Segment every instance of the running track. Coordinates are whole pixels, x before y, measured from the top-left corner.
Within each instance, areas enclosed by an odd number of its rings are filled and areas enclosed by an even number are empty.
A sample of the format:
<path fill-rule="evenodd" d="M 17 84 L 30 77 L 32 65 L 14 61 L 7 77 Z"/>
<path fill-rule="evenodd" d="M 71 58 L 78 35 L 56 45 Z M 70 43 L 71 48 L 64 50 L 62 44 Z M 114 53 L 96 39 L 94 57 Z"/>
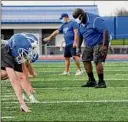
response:
<path fill-rule="evenodd" d="M 125 54 L 121 55 L 123 54 L 119 54 L 117 55 L 108 55 L 107 57 L 107 61 L 128 61 L 128 54 Z M 49 56 L 40 56 L 38 60 L 39 61 L 55 61 L 53 60 L 59 61 L 63 61 L 64 59 L 63 55 L 58 55 L 60 56 L 56 55 L 55 56 L 51 55 L 53 56 L 47 55 Z"/>

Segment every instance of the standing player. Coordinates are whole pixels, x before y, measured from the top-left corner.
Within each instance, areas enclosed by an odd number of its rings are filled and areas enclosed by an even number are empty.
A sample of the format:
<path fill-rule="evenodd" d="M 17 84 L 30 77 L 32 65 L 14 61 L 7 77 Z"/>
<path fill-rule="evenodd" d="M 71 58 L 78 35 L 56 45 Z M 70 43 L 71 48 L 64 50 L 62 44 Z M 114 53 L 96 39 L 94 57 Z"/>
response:
<path fill-rule="evenodd" d="M 79 8 L 76 8 L 73 13 L 73 17 L 79 24 L 79 29 L 80 33 L 83 37 L 85 45 L 85 46 L 82 57 L 83 63 L 89 79 L 87 83 L 82 85 L 82 87 L 91 87 L 102 88 L 106 88 L 106 84 L 104 80 L 104 78 L 103 67 L 102 62 L 105 62 L 106 57 L 108 49 L 108 43 L 109 45 L 108 38 L 108 31 L 105 26 L 104 23 L 103 19 L 100 16 L 85 12 L 85 11 Z M 93 73 L 93 69 L 91 61 L 93 61 L 95 62 L 97 74 L 99 79 L 98 84 L 96 82 Z"/>
<path fill-rule="evenodd" d="M 82 73 L 79 60 L 81 59 L 76 55 L 76 50 L 78 38 L 78 27 L 77 23 L 71 20 L 70 19 L 68 15 L 69 14 L 63 13 L 60 18 L 61 22 L 63 23 L 61 27 L 57 30 L 56 30 L 48 37 L 44 39 L 45 42 L 49 41 L 58 34 L 61 33 L 65 34 L 64 35 L 65 42 L 66 44 L 64 52 L 65 62 L 65 71 L 61 74 L 64 75 L 69 75 L 70 59 L 72 56 L 74 60 L 78 69 L 78 72 L 77 70 L 76 75 L 81 75 Z"/>
<path fill-rule="evenodd" d="M 2 45 L 1 50 L 1 69 L 2 69 L 0 74 L 1 76 L 1 78 L 5 76 L 3 75 L 7 75 L 12 86 L 19 101 L 20 105 L 20 109 L 25 112 L 30 112 L 29 108 L 27 106 L 24 101 L 22 97 L 22 89 L 26 92 L 29 97 L 30 100 L 31 98 L 31 101 L 36 101 L 36 100 L 32 94 L 30 89 L 28 88 L 30 87 L 27 81 L 27 77 L 26 76 L 23 72 L 22 67 L 26 61 L 27 60 L 31 61 L 33 56 L 33 52 L 31 42 L 26 38 L 23 35 L 19 34 L 15 34 L 15 35 L 11 37 L 8 41 L 7 45 Z"/>

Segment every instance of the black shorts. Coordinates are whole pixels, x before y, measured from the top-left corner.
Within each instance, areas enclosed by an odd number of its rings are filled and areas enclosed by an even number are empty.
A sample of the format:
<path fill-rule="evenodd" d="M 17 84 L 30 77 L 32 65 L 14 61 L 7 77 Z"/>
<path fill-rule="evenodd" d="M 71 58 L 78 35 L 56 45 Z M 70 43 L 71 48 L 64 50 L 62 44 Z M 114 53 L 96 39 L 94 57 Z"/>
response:
<path fill-rule="evenodd" d="M 76 48 L 73 48 L 73 44 L 65 46 L 64 53 L 64 57 L 69 57 L 76 56 Z"/>
<path fill-rule="evenodd" d="M 22 72 L 22 64 L 17 64 L 14 59 L 9 53 L 10 53 L 9 50 L 9 48 L 7 46 L 3 45 L 1 47 L 1 69 L 4 70 L 5 70 L 6 67 L 9 67 L 13 69 L 18 72 Z"/>
<path fill-rule="evenodd" d="M 102 45 L 101 44 L 99 45 L 94 46 L 96 47 L 91 48 L 87 46 L 84 47 L 84 50 L 82 55 L 82 59 L 83 63 L 85 61 L 92 61 L 101 62 L 105 62 L 106 56 L 107 56 L 107 51 L 105 56 L 100 55 L 102 54 L 101 53 L 100 49 Z"/>

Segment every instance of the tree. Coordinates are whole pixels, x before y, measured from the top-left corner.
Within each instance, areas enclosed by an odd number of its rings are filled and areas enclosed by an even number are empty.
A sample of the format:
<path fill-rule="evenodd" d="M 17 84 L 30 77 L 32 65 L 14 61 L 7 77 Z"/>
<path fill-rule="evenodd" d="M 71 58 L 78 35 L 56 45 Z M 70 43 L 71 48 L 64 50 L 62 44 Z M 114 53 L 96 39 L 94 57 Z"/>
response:
<path fill-rule="evenodd" d="M 117 9 L 115 13 L 116 16 L 128 16 L 128 10 L 124 9 L 126 8 L 120 8 L 122 9 Z"/>

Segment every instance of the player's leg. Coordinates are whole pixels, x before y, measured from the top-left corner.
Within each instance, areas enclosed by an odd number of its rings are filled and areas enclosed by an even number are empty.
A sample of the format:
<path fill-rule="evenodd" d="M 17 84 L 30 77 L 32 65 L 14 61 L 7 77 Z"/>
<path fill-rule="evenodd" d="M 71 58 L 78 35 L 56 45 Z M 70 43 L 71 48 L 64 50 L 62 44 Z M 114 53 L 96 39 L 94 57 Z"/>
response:
<path fill-rule="evenodd" d="M 65 56 L 65 67 L 64 72 L 60 75 L 70 75 L 69 71 L 70 63 L 70 58 L 66 58 Z"/>
<path fill-rule="evenodd" d="M 30 81 L 29 81 L 28 76 L 26 75 L 27 73 L 25 73 L 24 69 L 26 65 L 25 64 L 22 64 L 22 65 L 15 65 L 15 68 L 17 71 L 16 74 L 18 78 L 19 78 L 20 84 L 25 92 L 27 93 L 28 96 L 28 95 L 31 103 L 37 103 L 38 101 L 34 98 L 34 96 L 33 97 L 32 90 L 34 89 L 32 88 Z M 20 72 L 21 70 L 19 68 L 21 66 L 21 68 L 23 70 L 23 72 Z M 19 72 L 18 72 L 19 71 Z"/>
<path fill-rule="evenodd" d="M 82 56 L 82 59 L 85 69 L 86 72 L 88 77 L 88 82 L 82 85 L 82 87 L 95 87 L 96 86 L 96 82 L 94 77 L 92 63 L 91 62 L 93 59 L 93 49 L 86 46 L 84 49 Z"/>
<path fill-rule="evenodd" d="M 81 71 L 80 60 L 81 59 L 77 56 L 73 56 L 73 58 L 77 67 L 79 71 Z"/>
<path fill-rule="evenodd" d="M 71 54 L 69 50 L 69 46 L 65 46 L 64 52 L 65 64 L 65 69 L 63 73 L 60 75 L 69 75 L 70 59 L 71 55 Z"/>
<path fill-rule="evenodd" d="M 34 70 L 34 69 L 31 64 L 32 63 L 27 62 L 26 65 L 28 71 L 29 77 L 33 77 L 37 76 L 37 75 Z"/>
<path fill-rule="evenodd" d="M 16 71 L 17 76 L 20 80 L 19 79 L 20 83 L 20 84 L 23 90 L 25 91 L 29 98 L 31 103 L 37 103 L 40 101 L 37 101 L 32 93 L 30 88 L 29 85 L 28 80 L 27 80 L 25 75 L 23 74 L 25 73 L 17 72 Z"/>
<path fill-rule="evenodd" d="M 29 85 L 29 89 L 33 94 L 35 92 L 34 88 L 32 86 L 28 76 L 28 71 L 25 63 L 22 64 L 22 69 L 24 74 L 26 78 L 26 80 Z"/>
<path fill-rule="evenodd" d="M 8 75 L 9 79 L 9 81 L 10 81 L 12 86 L 19 101 L 20 105 L 20 109 L 21 109 L 25 112 L 30 112 L 29 108 L 27 106 L 24 101 L 22 97 L 22 89 L 20 85 L 20 82 L 18 80 L 15 72 L 14 69 L 7 67 L 6 66 L 6 71 Z"/>
<path fill-rule="evenodd" d="M 82 72 L 80 64 L 80 58 L 81 57 L 77 56 L 76 52 L 76 48 L 73 48 L 73 46 L 70 47 L 70 52 L 74 60 L 78 70 L 77 71 L 75 75 L 82 75 L 83 72 Z"/>
<path fill-rule="evenodd" d="M 1 69 L 0 74 L 1 80 L 5 80 L 8 79 L 8 76 L 6 71 Z"/>
<path fill-rule="evenodd" d="M 68 72 L 69 72 L 70 62 L 70 58 L 66 57 L 68 58 L 65 57 L 65 71 Z"/>
<path fill-rule="evenodd" d="M 94 49 L 94 59 L 96 67 L 96 69 L 99 80 L 97 85 L 96 88 L 106 88 L 106 84 L 104 78 L 104 70 L 102 62 L 106 62 L 105 61 L 107 55 L 107 51 L 105 54 L 105 56 L 102 56 L 101 54 L 101 50 L 100 52 L 101 45 L 96 45 Z"/>

